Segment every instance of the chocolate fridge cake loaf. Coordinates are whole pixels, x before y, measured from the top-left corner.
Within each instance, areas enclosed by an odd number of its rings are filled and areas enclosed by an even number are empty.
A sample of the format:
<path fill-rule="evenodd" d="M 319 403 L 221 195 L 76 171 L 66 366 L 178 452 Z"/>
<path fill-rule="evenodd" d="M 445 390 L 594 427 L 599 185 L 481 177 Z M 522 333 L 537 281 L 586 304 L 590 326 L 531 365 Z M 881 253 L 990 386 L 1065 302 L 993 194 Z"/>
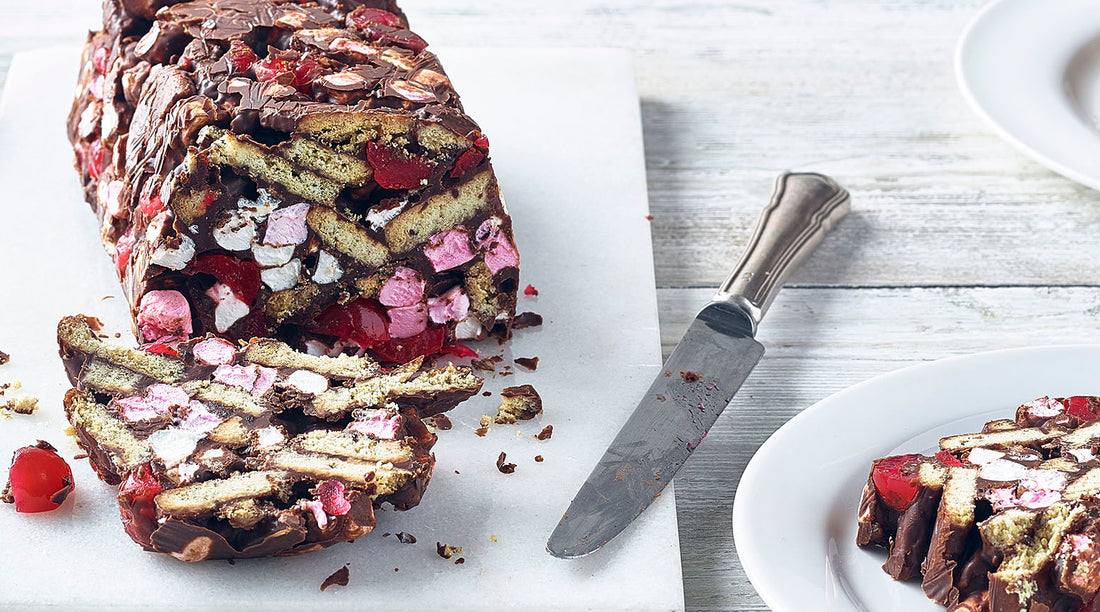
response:
<path fill-rule="evenodd" d="M 89 34 L 68 128 L 86 198 L 100 219 L 102 243 L 115 262 L 141 341 L 212 334 L 231 339 L 274 336 L 315 354 L 370 351 L 381 361 L 401 364 L 418 355 L 431 355 L 454 340 L 509 337 L 515 306 L 519 262 L 508 216 L 488 157 L 488 139 L 467 115 L 442 67 L 391 0 L 105 0 L 103 30 Z"/>
<path fill-rule="evenodd" d="M 935 456 L 909 454 L 875 460 L 859 506 L 857 544 L 862 547 L 880 547 L 889 550 L 883 569 L 897 580 L 920 580 L 925 595 L 950 609 L 971 612 L 1063 611 L 1081 612 L 1100 609 L 1100 463 L 1100 397 L 1077 396 L 1065 398 L 1041 398 L 1018 407 L 1015 419 L 988 422 L 981 432 L 942 438 Z"/>
<path fill-rule="evenodd" d="M 478 392 L 483 382 L 466 368 L 421 369 L 422 357 L 387 371 L 367 358 L 351 356 L 310 356 L 273 339 L 257 339 L 240 347 L 213 335 L 180 343 L 174 349 L 159 343 L 144 351 L 101 342 L 83 317 L 66 317 L 57 327 L 61 356 L 74 387 L 65 396 L 65 411 L 95 471 L 107 483 L 119 485 L 118 499 L 126 532 L 145 549 L 167 553 L 186 561 L 300 554 L 365 535 L 376 525 L 372 508 L 386 501 L 403 510 L 419 503 L 436 461 L 430 450 L 436 439 L 420 418 L 444 411 Z"/>

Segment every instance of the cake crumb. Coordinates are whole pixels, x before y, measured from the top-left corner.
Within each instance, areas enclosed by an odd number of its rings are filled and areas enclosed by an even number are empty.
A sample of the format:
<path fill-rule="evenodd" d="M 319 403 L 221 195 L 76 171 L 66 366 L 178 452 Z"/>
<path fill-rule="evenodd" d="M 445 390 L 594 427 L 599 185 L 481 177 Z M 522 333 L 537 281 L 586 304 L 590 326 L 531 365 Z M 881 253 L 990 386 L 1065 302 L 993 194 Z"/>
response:
<path fill-rule="evenodd" d="M 446 431 L 452 429 L 453 425 L 450 419 L 444 414 L 441 413 L 425 419 L 428 424 L 439 430 Z"/>
<path fill-rule="evenodd" d="M 528 370 L 533 371 L 537 370 L 539 359 L 538 357 L 533 357 L 529 358 L 523 357 L 514 359 L 514 362 L 518 365 Z"/>
<path fill-rule="evenodd" d="M 30 415 L 37 411 L 38 407 L 38 399 L 32 396 L 24 394 L 12 398 L 5 403 L 0 404 L 0 414 L 12 414 Z"/>
<path fill-rule="evenodd" d="M 404 532 L 397 532 L 395 535 L 400 542 L 404 544 L 415 544 L 417 541 L 416 537 L 408 533 Z"/>
<path fill-rule="evenodd" d="M 498 542 L 498 536 L 494 534 L 490 536 L 490 540 L 495 543 L 496 542 Z"/>
<path fill-rule="evenodd" d="M 498 457 L 496 463 L 498 470 L 502 473 L 507 474 L 511 474 L 515 472 L 516 464 L 512 463 L 505 463 L 506 459 L 506 453 L 502 451 Z"/>
<path fill-rule="evenodd" d="M 437 541 L 437 554 L 444 559 L 449 559 L 456 555 L 461 554 L 464 549 L 460 546 L 454 546 L 450 544 L 444 544 Z"/>
<path fill-rule="evenodd" d="M 533 327 L 541 326 L 543 323 L 543 319 L 541 315 L 533 312 L 523 312 L 516 316 L 513 320 L 512 330 L 518 330 Z"/>
<path fill-rule="evenodd" d="M 544 459 L 542 455 L 536 455 L 534 458 L 535 462 L 539 462 L 540 463 L 544 461 Z"/>
<path fill-rule="evenodd" d="M 543 441 L 551 438 L 553 433 L 553 425 L 548 425 L 543 428 L 544 429 L 534 436 L 536 438 Z"/>
<path fill-rule="evenodd" d="M 542 412 L 542 399 L 531 385 L 523 385 L 515 387 L 507 387 L 501 390 L 501 400 L 495 420 L 497 424 L 512 424 L 519 420 L 529 420 Z"/>
<path fill-rule="evenodd" d="M 481 359 L 475 359 L 471 361 L 471 367 L 478 370 L 491 371 L 495 371 L 495 364 L 502 361 L 503 357 L 499 355 L 491 355 Z"/>
<path fill-rule="evenodd" d="M 350 576 L 347 563 L 345 565 L 326 578 L 320 586 L 320 590 L 323 591 L 329 587 L 334 585 L 347 586 Z"/>
<path fill-rule="evenodd" d="M 0 351 L 0 365 L 4 365 L 10 361 L 10 355 L 2 351 Z"/>

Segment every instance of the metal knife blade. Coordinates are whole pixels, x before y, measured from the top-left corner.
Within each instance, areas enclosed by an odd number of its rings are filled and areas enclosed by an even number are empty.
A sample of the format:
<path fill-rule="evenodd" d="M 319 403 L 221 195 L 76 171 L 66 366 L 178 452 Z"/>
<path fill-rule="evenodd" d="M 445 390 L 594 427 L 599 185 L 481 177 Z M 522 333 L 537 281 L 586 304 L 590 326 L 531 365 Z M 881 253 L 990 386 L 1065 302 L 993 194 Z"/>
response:
<path fill-rule="evenodd" d="M 743 257 L 709 304 L 701 310 L 636 408 L 578 492 L 547 543 L 547 550 L 556 557 L 575 558 L 594 552 L 625 529 L 665 488 L 706 434 L 764 354 L 764 347 L 754 339 L 756 327 L 788 275 L 814 250 L 828 232 L 849 210 L 849 194 L 828 177 L 810 173 L 785 173 L 778 177 L 772 199 L 764 210 Z"/>

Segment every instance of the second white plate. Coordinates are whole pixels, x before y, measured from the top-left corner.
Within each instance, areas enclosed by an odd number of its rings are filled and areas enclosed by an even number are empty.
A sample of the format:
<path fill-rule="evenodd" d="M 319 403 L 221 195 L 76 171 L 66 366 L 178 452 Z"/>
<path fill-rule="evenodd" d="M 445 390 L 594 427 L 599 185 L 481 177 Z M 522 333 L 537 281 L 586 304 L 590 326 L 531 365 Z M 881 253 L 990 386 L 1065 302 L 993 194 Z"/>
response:
<path fill-rule="evenodd" d="M 1013 349 L 946 359 L 893 372 L 861 383 L 816 403 L 779 429 L 756 453 L 741 478 L 734 505 L 733 526 L 737 550 L 746 573 L 765 602 L 776 611 L 823 610 L 944 610 L 924 596 L 918 583 L 895 583 L 881 568 L 886 553 L 855 547 L 856 516 L 860 493 L 874 458 L 892 455 L 934 451 L 941 436 L 978 431 L 987 420 L 1012 417 L 1017 406 L 1040 396 L 1100 395 L 1100 345 Z"/>
<path fill-rule="evenodd" d="M 968 102 L 1002 137 L 1031 158 L 1066 177 L 1095 189 L 1100 189 L 1100 24 L 1100 9 L 1094 0 L 998 0 L 985 7 L 966 29 L 956 50 L 956 71 L 961 89 Z"/>

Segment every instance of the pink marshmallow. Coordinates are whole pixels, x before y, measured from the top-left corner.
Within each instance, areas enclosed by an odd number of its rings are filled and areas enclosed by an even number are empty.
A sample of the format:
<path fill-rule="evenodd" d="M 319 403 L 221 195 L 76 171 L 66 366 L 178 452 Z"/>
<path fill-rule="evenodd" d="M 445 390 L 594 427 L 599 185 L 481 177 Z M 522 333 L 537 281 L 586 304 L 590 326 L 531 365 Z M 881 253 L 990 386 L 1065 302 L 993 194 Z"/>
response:
<path fill-rule="evenodd" d="M 224 340 L 217 338 L 210 338 L 198 343 L 194 346 L 193 351 L 196 360 L 207 365 L 219 365 L 230 364 L 234 361 L 236 354 L 236 349 L 233 344 Z"/>
<path fill-rule="evenodd" d="M 390 338 L 406 338 L 414 336 L 426 330 L 428 315 L 426 306 L 421 302 L 411 306 L 391 308 L 387 311 L 390 320 L 389 329 Z"/>
<path fill-rule="evenodd" d="M 154 290 L 143 295 L 139 305 L 138 326 L 145 342 L 154 342 L 166 336 L 189 336 L 193 330 L 191 318 L 190 306 L 183 294 L 174 290 Z"/>
<path fill-rule="evenodd" d="M 311 206 L 307 203 L 301 203 L 286 208 L 274 211 L 269 215 L 264 240 L 265 244 L 277 246 L 294 245 L 300 244 L 306 240 L 308 233 L 306 223 L 306 216 Z"/>
<path fill-rule="evenodd" d="M 256 381 L 251 390 L 252 394 L 256 396 L 261 396 L 271 389 L 275 382 L 277 372 L 275 369 L 262 366 L 256 366 L 258 373 Z"/>
<path fill-rule="evenodd" d="M 379 410 L 378 413 L 363 419 L 353 421 L 347 426 L 347 430 L 358 432 L 371 435 L 378 439 L 392 440 L 396 438 L 400 421 L 398 416 L 389 414 Z"/>
<path fill-rule="evenodd" d="M 124 418 L 132 422 L 155 419 L 166 412 L 159 411 L 155 406 L 149 404 L 144 398 L 138 397 L 127 397 L 117 401 Z"/>
<path fill-rule="evenodd" d="M 457 285 L 438 297 L 428 299 L 427 304 L 431 321 L 438 323 L 444 323 L 448 321 L 460 321 L 466 318 L 469 310 L 470 301 L 460 285 Z"/>
<path fill-rule="evenodd" d="M 491 273 L 496 274 L 499 270 L 509 267 L 517 267 L 519 261 L 518 254 L 510 242 L 506 239 L 501 239 L 491 248 L 485 252 L 483 258 Z"/>
<path fill-rule="evenodd" d="M 158 383 L 150 386 L 147 390 L 146 399 L 149 405 L 155 408 L 158 412 L 165 413 L 169 412 L 172 408 L 186 406 L 190 403 L 190 398 L 186 391 L 178 387 L 170 385 Z"/>
<path fill-rule="evenodd" d="M 301 500 L 299 503 L 303 509 L 307 510 L 313 513 L 315 519 L 320 529 L 326 529 L 328 522 L 328 517 L 324 510 L 322 502 L 318 501 L 309 501 Z"/>
<path fill-rule="evenodd" d="M 228 365 L 221 365 L 214 371 L 214 380 L 224 384 L 239 387 L 251 392 L 257 380 L 258 373 L 255 365 L 244 366 Z"/>
<path fill-rule="evenodd" d="M 432 264 L 434 270 L 438 272 L 454 268 L 473 259 L 474 255 L 470 248 L 466 232 L 458 229 L 454 229 L 436 234 L 429 238 L 428 244 L 424 249 L 424 253 Z"/>
<path fill-rule="evenodd" d="M 189 408 L 186 418 L 182 419 L 180 425 L 182 429 L 198 433 L 206 433 L 214 429 L 221 424 L 222 420 L 208 410 L 206 406 L 198 401 L 190 401 Z"/>
<path fill-rule="evenodd" d="M 421 301 L 424 294 L 425 282 L 417 271 L 406 267 L 400 267 L 395 270 L 394 275 L 385 282 L 378 295 L 379 302 L 386 306 L 394 307 L 411 306 Z"/>

